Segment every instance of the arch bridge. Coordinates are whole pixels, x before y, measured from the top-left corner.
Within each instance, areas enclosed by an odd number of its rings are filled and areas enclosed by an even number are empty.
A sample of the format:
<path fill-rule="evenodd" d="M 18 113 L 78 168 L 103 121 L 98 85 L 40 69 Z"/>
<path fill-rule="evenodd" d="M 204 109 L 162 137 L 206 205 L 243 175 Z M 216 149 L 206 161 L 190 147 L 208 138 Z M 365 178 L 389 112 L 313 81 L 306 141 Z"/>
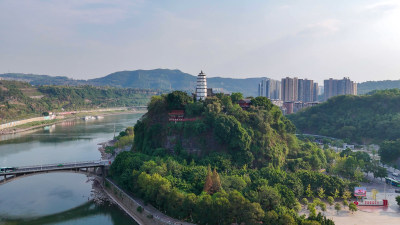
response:
<path fill-rule="evenodd" d="M 111 163 L 110 161 L 100 160 L 95 161 L 90 161 L 61 163 L 38 165 L 18 167 L 0 167 L 0 174 L 4 179 L 0 179 L 0 184 L 7 182 L 19 177 L 36 174 L 37 173 L 44 173 L 62 171 L 84 172 L 88 173 L 92 172 L 96 174 L 101 173 L 104 179 L 106 172 L 106 170 Z"/>

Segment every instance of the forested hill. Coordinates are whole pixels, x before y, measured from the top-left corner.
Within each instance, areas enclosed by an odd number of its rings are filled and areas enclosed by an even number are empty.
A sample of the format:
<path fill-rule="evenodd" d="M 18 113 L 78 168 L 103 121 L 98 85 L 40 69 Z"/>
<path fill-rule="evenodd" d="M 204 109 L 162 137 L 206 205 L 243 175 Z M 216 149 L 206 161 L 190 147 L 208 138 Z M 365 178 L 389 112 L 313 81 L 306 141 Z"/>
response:
<path fill-rule="evenodd" d="M 330 99 L 326 102 L 317 106 L 309 108 L 296 114 L 287 116 L 296 126 L 299 132 L 323 135 L 347 139 L 353 142 L 361 143 L 373 141 L 378 143 L 385 139 L 394 140 L 400 137 L 400 89 L 391 89 L 389 90 L 383 90 L 375 91 L 370 94 L 361 96 L 353 96 L 349 95 L 339 96 Z"/>
<path fill-rule="evenodd" d="M 387 80 L 383 81 L 370 81 L 359 83 L 357 86 L 357 92 L 359 95 L 368 93 L 374 90 L 383 90 L 396 88 L 400 88 L 400 80 Z"/>
<path fill-rule="evenodd" d="M 0 80 L 0 120 L 15 120 L 29 117 L 42 115 L 42 113 L 50 111 L 72 110 L 89 109 L 101 107 L 126 107 L 138 105 L 146 105 L 149 101 L 151 96 L 160 93 L 156 91 L 143 89 L 129 89 L 85 86 L 67 87 L 69 86 L 34 86 L 25 82 Z"/>
<path fill-rule="evenodd" d="M 173 90 L 194 91 L 196 84 L 196 76 L 178 70 L 160 69 L 156 69 L 152 70 L 146 70 L 124 71 L 116 72 L 103 77 L 86 80 L 76 80 L 61 76 L 56 77 L 45 75 L 23 74 L 12 73 L 4 74 L 0 74 L 0 77 L 7 79 L 19 80 L 28 82 L 34 85 L 86 85 L 107 86 L 129 88 L 154 89 L 161 90 Z M 207 79 L 208 87 L 215 88 L 222 88 L 226 91 L 231 92 L 240 92 L 247 96 L 257 96 L 258 84 L 262 78 L 254 78 L 238 79 L 215 77 L 208 77 Z"/>
<path fill-rule="evenodd" d="M 238 104 L 238 100 L 244 97 L 239 93 L 234 93 L 230 96 L 219 94 L 215 97 L 210 97 L 203 101 L 196 101 L 184 92 L 175 91 L 166 95 L 154 96 L 148 106 L 148 111 L 135 125 L 132 151 L 118 154 L 110 169 L 110 176 L 123 187 L 170 216 L 197 224 L 274 224 L 278 225 L 297 224 L 317 224 L 332 225 L 333 221 L 317 215 L 316 206 L 326 209 L 325 203 L 320 200 L 329 196 L 348 196 L 355 184 L 340 178 L 345 176 L 357 181 L 355 170 L 345 170 L 342 165 L 347 165 L 353 157 L 339 158 L 341 157 L 330 149 L 322 150 L 315 143 L 299 141 L 294 134 L 294 126 L 282 113 L 278 107 L 273 105 L 266 97 L 257 97 L 251 100 L 252 107 L 244 111 Z M 310 212 L 308 219 L 297 214 L 302 208 L 298 201 L 306 196 L 314 203 L 308 204 L 308 199 L 302 200 Z M 340 176 L 332 176 L 319 172 L 322 168 Z M 178 115 L 179 120 L 175 122 L 169 120 Z"/>

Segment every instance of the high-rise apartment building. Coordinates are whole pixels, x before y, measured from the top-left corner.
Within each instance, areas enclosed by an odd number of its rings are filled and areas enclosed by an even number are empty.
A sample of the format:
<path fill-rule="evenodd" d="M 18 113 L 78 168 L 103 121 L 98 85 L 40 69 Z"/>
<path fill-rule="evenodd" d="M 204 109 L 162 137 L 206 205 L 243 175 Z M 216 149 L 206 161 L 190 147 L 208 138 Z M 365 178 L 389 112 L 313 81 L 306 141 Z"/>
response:
<path fill-rule="evenodd" d="M 357 84 L 349 79 L 348 77 L 344 77 L 343 79 L 339 80 L 330 78 L 329 80 L 324 80 L 324 97 L 325 101 L 329 99 L 331 97 L 339 95 L 357 95 Z"/>
<path fill-rule="evenodd" d="M 319 88 L 318 83 L 314 83 L 313 86 L 313 98 L 312 102 L 317 102 L 318 100 L 319 92 Z"/>
<path fill-rule="evenodd" d="M 314 102 L 318 101 L 319 88 L 318 83 L 314 83 L 314 80 L 303 79 L 299 79 L 296 77 L 292 78 L 286 77 L 279 81 L 267 78 L 267 79 L 261 81 L 258 85 L 258 96 L 262 96 L 267 97 L 272 100 L 281 100 L 284 102 Z"/>
<path fill-rule="evenodd" d="M 279 81 L 267 78 L 268 79 L 263 80 L 259 83 L 258 96 L 263 96 L 268 98 L 272 100 L 279 100 L 281 97 L 281 82 L 279 82 Z"/>
<path fill-rule="evenodd" d="M 286 77 L 281 80 L 281 98 L 284 102 L 289 101 L 297 101 L 298 99 L 298 78 L 296 77 L 292 78 Z"/>
<path fill-rule="evenodd" d="M 311 102 L 315 101 L 314 98 L 314 84 L 313 80 L 303 79 L 298 79 L 298 96 L 297 101 L 306 102 Z"/>
<path fill-rule="evenodd" d="M 304 99 L 305 83 L 303 79 L 298 79 L 298 92 L 296 101 L 302 101 L 303 103 Z"/>

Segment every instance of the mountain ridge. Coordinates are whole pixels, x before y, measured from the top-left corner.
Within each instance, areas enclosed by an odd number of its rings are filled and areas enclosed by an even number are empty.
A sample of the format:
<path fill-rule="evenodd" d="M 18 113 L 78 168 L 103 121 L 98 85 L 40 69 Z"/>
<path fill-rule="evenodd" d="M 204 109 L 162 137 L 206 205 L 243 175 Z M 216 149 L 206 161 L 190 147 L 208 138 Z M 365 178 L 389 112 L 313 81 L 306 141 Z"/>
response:
<path fill-rule="evenodd" d="M 74 79 L 64 76 L 57 76 L 15 73 L 10 73 L 0 74 L 0 77 L 4 79 L 16 80 L 28 82 L 34 85 L 71 85 L 75 86 L 80 85 L 109 86 L 115 87 L 130 88 L 161 89 L 159 90 L 175 90 L 194 91 L 196 83 L 196 75 L 185 73 L 177 69 L 154 69 L 152 70 L 132 70 L 118 71 L 102 77 L 85 80 L 81 79 Z M 208 87 L 215 88 L 222 88 L 226 91 L 231 92 L 241 92 L 248 96 L 257 96 L 257 86 L 261 79 L 265 79 L 265 77 L 239 78 L 211 77 L 207 78 Z"/>
<path fill-rule="evenodd" d="M 159 68 L 150 70 L 127 70 L 114 72 L 102 77 L 94 78 L 86 80 L 82 79 L 75 79 L 64 76 L 57 76 L 17 73 L 10 73 L 0 74 L 0 78 L 6 79 L 17 80 L 28 82 L 34 85 L 70 85 L 74 86 L 83 85 L 106 86 L 129 88 L 157 89 L 170 91 L 173 90 L 194 91 L 196 83 L 196 75 L 189 74 L 177 69 L 163 69 Z M 208 87 L 215 88 L 222 88 L 228 92 L 240 92 L 247 96 L 252 96 L 256 97 L 258 94 L 258 83 L 267 77 L 235 78 L 231 78 L 218 76 L 207 78 Z M 396 88 L 400 88 L 400 80 L 384 80 L 380 81 L 367 81 L 357 84 L 358 95 L 367 93 L 374 90 L 382 90 Z"/>

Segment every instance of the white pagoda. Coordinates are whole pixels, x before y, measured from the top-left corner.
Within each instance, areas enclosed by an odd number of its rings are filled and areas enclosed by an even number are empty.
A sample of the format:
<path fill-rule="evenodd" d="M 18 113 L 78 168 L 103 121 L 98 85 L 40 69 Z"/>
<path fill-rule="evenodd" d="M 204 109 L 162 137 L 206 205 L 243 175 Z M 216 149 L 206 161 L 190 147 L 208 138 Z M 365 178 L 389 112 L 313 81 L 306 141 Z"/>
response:
<path fill-rule="evenodd" d="M 199 100 L 205 100 L 207 97 L 207 85 L 206 74 L 203 73 L 203 71 L 201 71 L 198 76 L 197 78 L 196 95 L 196 99 Z"/>

